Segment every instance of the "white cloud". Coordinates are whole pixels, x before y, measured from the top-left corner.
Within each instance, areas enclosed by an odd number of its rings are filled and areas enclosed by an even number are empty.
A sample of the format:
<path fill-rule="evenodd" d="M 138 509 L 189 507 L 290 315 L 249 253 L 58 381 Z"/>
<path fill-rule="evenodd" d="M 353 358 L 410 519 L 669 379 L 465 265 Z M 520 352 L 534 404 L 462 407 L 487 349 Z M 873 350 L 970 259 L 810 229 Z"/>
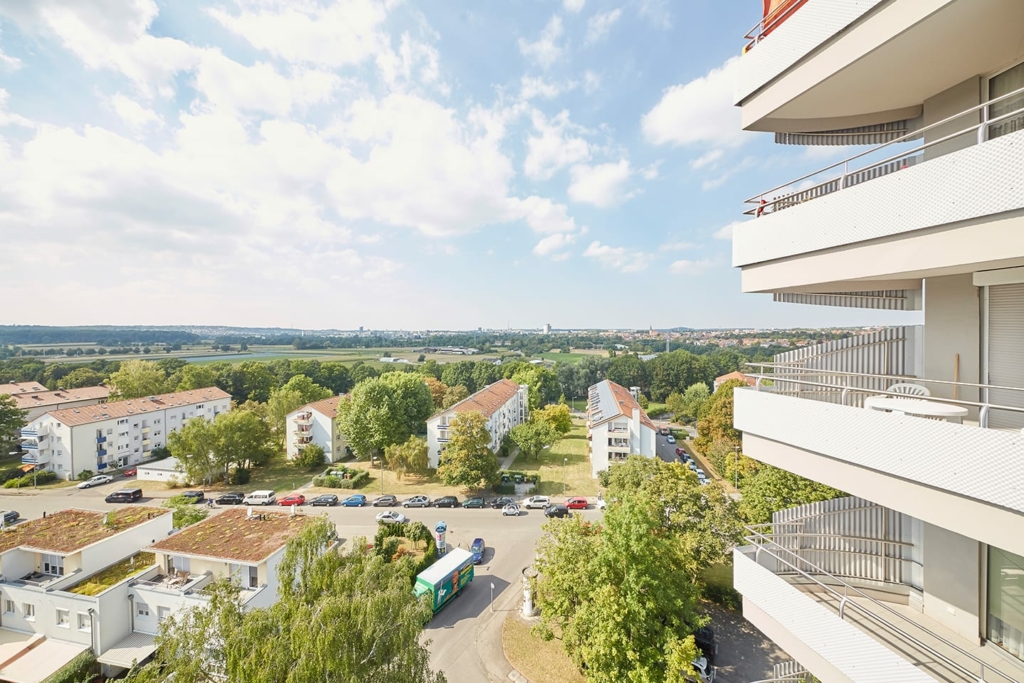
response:
<path fill-rule="evenodd" d="M 700 186 L 703 191 L 710 191 L 719 188 L 732 177 L 756 165 L 756 160 L 752 157 L 746 157 L 741 160 L 733 163 L 716 177 L 705 179 Z"/>
<path fill-rule="evenodd" d="M 545 180 L 552 178 L 555 173 L 565 167 L 589 159 L 590 155 L 590 147 L 584 138 L 572 136 L 570 131 L 578 129 L 569 122 L 568 111 L 564 111 L 548 121 L 541 112 L 535 110 L 531 117 L 536 135 L 531 135 L 527 141 L 527 154 L 524 164 L 524 172 L 530 179 Z"/>
<path fill-rule="evenodd" d="M 724 240 L 731 240 L 733 236 L 733 232 L 736 226 L 743 224 L 746 221 L 734 221 L 713 232 L 713 238 Z"/>
<path fill-rule="evenodd" d="M 721 159 L 724 153 L 722 149 L 713 149 L 702 155 L 696 159 L 690 161 L 690 166 L 692 169 L 697 170 L 714 163 Z"/>
<path fill-rule="evenodd" d="M 637 0 L 638 10 L 638 14 L 657 28 L 666 29 L 672 26 L 668 0 Z"/>
<path fill-rule="evenodd" d="M 561 18 L 555 15 L 549 21 L 536 41 L 530 42 L 521 37 L 518 42 L 519 50 L 522 55 L 546 68 L 550 66 L 561 56 L 563 49 L 557 42 L 564 32 Z"/>
<path fill-rule="evenodd" d="M 559 84 L 546 82 L 542 77 L 532 77 L 524 75 L 521 79 L 520 94 L 520 99 L 526 101 L 539 97 L 545 99 L 553 99 L 563 92 L 572 89 L 573 84 L 561 85 Z"/>
<path fill-rule="evenodd" d="M 598 241 L 593 241 L 583 253 L 583 256 L 594 259 L 606 267 L 622 273 L 634 273 L 645 269 L 653 259 L 652 255 L 638 250 L 628 249 L 624 247 L 613 247 L 602 244 Z"/>
<path fill-rule="evenodd" d="M 698 248 L 697 244 L 690 242 L 681 241 L 677 242 L 672 242 L 660 245 L 659 247 L 659 251 L 675 251 Z"/>
<path fill-rule="evenodd" d="M 563 4 L 565 11 L 572 13 L 576 13 L 580 12 L 583 8 L 585 4 L 586 0 L 563 0 Z"/>
<path fill-rule="evenodd" d="M 638 174 L 645 180 L 650 181 L 657 179 L 660 174 L 660 167 L 663 161 L 659 160 L 647 166 L 643 167 L 638 170 Z"/>
<path fill-rule="evenodd" d="M 583 88 L 587 94 L 591 94 L 597 91 L 601 85 L 601 79 L 600 75 L 588 69 L 584 74 Z"/>
<path fill-rule="evenodd" d="M 533 249 L 533 253 L 539 256 L 544 256 L 568 246 L 575 242 L 579 235 L 575 234 L 561 233 L 546 236 L 538 242 Z M 565 256 L 563 253 L 555 256 Z"/>
<path fill-rule="evenodd" d="M 140 131 L 150 125 L 158 127 L 162 125 L 162 119 L 151 109 L 145 107 L 125 95 L 119 93 L 110 98 L 110 105 L 118 116 L 133 130 Z"/>
<path fill-rule="evenodd" d="M 291 77 L 282 76 L 271 64 L 258 62 L 251 66 L 244 66 L 226 57 L 218 50 L 205 50 L 196 72 L 195 85 L 213 106 L 233 112 L 259 112 L 283 118 L 294 109 L 300 109 L 329 100 L 333 92 L 340 86 L 341 80 L 335 73 L 298 67 Z"/>
<path fill-rule="evenodd" d="M 613 25 L 621 18 L 622 12 L 621 7 L 607 12 L 595 14 L 588 21 L 587 32 L 585 40 L 585 44 L 593 44 L 601 41 L 608 36 Z"/>
<path fill-rule="evenodd" d="M 18 58 L 5 54 L 2 48 L 2 44 L 0 44 L 0 69 L 6 69 L 11 71 L 16 70 L 21 67 L 21 62 Z M 0 32 L 0 37 L 2 37 L 2 32 Z"/>
<path fill-rule="evenodd" d="M 623 159 L 618 162 L 593 165 L 577 164 L 570 169 L 572 181 L 568 189 L 568 195 L 573 201 L 590 204 L 603 208 L 617 205 L 633 197 L 637 193 L 624 190 L 631 175 L 631 169 L 628 160 Z"/>
<path fill-rule="evenodd" d="M 568 214 L 566 205 L 556 203 L 549 199 L 536 196 L 530 196 L 525 199 L 512 201 L 512 211 L 525 220 L 534 232 L 545 234 L 575 232 L 577 228 L 575 221 Z"/>
<path fill-rule="evenodd" d="M 749 134 L 741 130 L 740 110 L 732 104 L 733 87 L 739 63 L 739 57 L 732 57 L 722 65 L 713 69 L 706 74 L 683 85 L 675 85 L 665 90 L 659 103 L 643 116 L 641 123 L 645 139 L 654 144 L 692 145 L 701 144 L 729 147 L 735 147 L 742 143 Z"/>
<path fill-rule="evenodd" d="M 701 259 L 699 260 L 678 260 L 673 262 L 669 268 L 671 272 L 678 274 L 697 275 L 706 271 L 714 266 L 714 262 L 708 259 Z"/>

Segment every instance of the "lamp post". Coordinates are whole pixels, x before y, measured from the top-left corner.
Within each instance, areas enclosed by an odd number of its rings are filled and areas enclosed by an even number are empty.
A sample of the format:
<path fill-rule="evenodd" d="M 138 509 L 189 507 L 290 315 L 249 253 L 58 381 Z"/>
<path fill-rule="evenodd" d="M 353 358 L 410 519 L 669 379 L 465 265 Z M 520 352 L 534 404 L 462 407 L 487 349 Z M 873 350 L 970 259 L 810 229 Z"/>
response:
<path fill-rule="evenodd" d="M 381 469 L 380 473 L 381 483 L 381 495 L 384 496 L 384 460 L 383 456 L 380 456 L 380 463 Z"/>
<path fill-rule="evenodd" d="M 566 487 L 566 474 L 567 462 L 567 458 L 563 458 L 563 496 L 565 495 Z"/>
<path fill-rule="evenodd" d="M 735 446 L 734 449 L 735 456 L 734 465 L 734 486 L 738 491 L 738 458 L 740 446 Z"/>

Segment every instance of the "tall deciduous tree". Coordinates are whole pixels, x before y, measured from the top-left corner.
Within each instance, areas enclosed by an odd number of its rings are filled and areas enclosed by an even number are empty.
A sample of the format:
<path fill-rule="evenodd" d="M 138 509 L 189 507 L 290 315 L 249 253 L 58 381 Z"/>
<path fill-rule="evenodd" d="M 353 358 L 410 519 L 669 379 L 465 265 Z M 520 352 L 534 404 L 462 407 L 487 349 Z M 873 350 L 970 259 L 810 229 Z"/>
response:
<path fill-rule="evenodd" d="M 549 404 L 557 402 L 561 392 L 556 373 L 550 369 L 531 365 L 527 365 L 512 375 L 511 380 L 518 384 L 529 386 L 528 395 L 529 410 L 534 410 Z"/>
<path fill-rule="evenodd" d="M 499 468 L 497 458 L 490 447 L 491 436 L 486 426 L 486 418 L 480 413 L 475 411 L 459 412 L 449 423 L 449 441 L 442 454 L 438 474 L 446 485 L 473 487 L 493 484 Z"/>
<path fill-rule="evenodd" d="M 446 388 L 442 401 L 442 408 L 448 408 L 465 399 L 470 395 L 470 393 L 467 387 L 462 385 L 457 385 Z"/>
<path fill-rule="evenodd" d="M 439 410 L 443 408 L 445 395 L 448 389 L 447 385 L 432 376 L 425 376 L 424 381 L 430 391 L 433 401 L 435 409 Z"/>
<path fill-rule="evenodd" d="M 27 412 L 19 409 L 16 402 L 12 396 L 5 394 L 0 394 L 0 449 L 0 453 L 9 453 L 15 444 L 14 440 L 19 434 L 20 429 L 25 426 L 25 419 Z"/>
<path fill-rule="evenodd" d="M 271 427 L 279 441 L 283 441 L 287 415 L 298 408 L 309 403 L 331 397 L 333 393 L 330 389 L 316 384 L 308 377 L 304 375 L 295 375 L 279 388 L 273 390 L 267 403 Z"/>
<path fill-rule="evenodd" d="M 532 456 L 535 460 L 544 448 L 553 444 L 560 438 L 560 434 L 548 422 L 535 419 L 518 425 L 509 432 L 509 437 L 519 449 L 523 459 L 527 460 Z"/>
<path fill-rule="evenodd" d="M 172 377 L 176 382 L 175 391 L 183 391 L 200 389 L 217 385 L 217 374 L 214 368 L 206 365 L 188 364 Z"/>
<path fill-rule="evenodd" d="M 56 386 L 61 389 L 74 389 L 78 388 L 98 386 L 102 384 L 104 378 L 103 374 L 89 368 L 81 367 L 73 370 L 56 382 Z"/>
<path fill-rule="evenodd" d="M 402 443 L 389 446 L 385 449 L 385 460 L 389 468 L 400 478 L 406 473 L 421 475 L 426 473 L 429 467 L 428 448 L 426 440 L 411 435 L 408 440 Z"/>
<path fill-rule="evenodd" d="M 615 357 L 610 363 L 606 375 L 609 380 L 627 388 L 637 386 L 646 391 L 649 384 L 649 372 L 645 364 L 634 353 Z"/>
<path fill-rule="evenodd" d="M 428 644 L 419 641 L 431 608 L 413 596 L 405 563 L 390 563 L 372 553 L 357 551 L 342 553 L 331 547 L 335 540 L 333 525 L 324 520 L 311 523 L 300 535 L 289 542 L 278 572 L 280 587 L 278 601 L 270 607 L 241 610 L 237 589 L 224 581 L 213 586 L 208 606 L 179 611 L 162 623 L 153 662 L 130 674 L 128 683 L 204 683 L 225 680 L 253 683 L 321 683 L 325 681 L 357 681 L 371 683 L 445 683 L 444 675 L 430 670 Z"/>
<path fill-rule="evenodd" d="M 133 360 L 122 361 L 118 370 L 111 374 L 107 382 L 111 389 L 111 400 L 125 400 L 164 393 L 168 390 L 166 373 L 157 363 L 149 361 Z"/>
<path fill-rule="evenodd" d="M 531 420 L 535 422 L 541 422 L 546 423 L 552 427 L 558 434 L 563 435 L 568 434 L 572 429 L 572 423 L 570 411 L 568 406 L 564 404 L 552 404 L 540 409 L 534 410 L 531 414 Z"/>
<path fill-rule="evenodd" d="M 441 381 L 450 387 L 458 385 L 462 385 L 471 393 L 475 392 L 479 387 L 476 386 L 473 375 L 475 363 L 472 361 L 461 361 L 453 363 L 447 363 L 442 366 Z"/>
<path fill-rule="evenodd" d="M 387 373 L 379 377 L 366 380 L 355 387 L 349 396 L 339 404 L 338 419 L 341 432 L 345 434 L 352 448 L 359 457 L 365 459 L 382 454 L 387 446 L 406 441 L 408 437 L 423 430 L 426 419 L 434 412 L 432 396 L 421 376 L 415 373 Z"/>
<path fill-rule="evenodd" d="M 188 482 L 199 482 L 210 475 L 215 465 L 213 453 L 217 440 L 217 436 L 213 423 L 203 417 L 197 417 L 188 421 L 184 426 L 168 435 L 167 448 L 178 461 L 178 468 Z"/>
<path fill-rule="evenodd" d="M 214 462 L 226 472 L 231 463 L 242 468 L 266 463 L 272 456 L 274 451 L 270 443 L 271 435 L 269 425 L 257 415 L 249 411 L 238 409 L 220 413 L 214 421 L 215 442 L 214 447 Z"/>
<path fill-rule="evenodd" d="M 275 377 L 265 363 L 254 361 L 245 361 L 237 366 L 232 372 L 233 386 L 232 394 L 236 401 L 243 402 L 250 399 L 261 402 L 268 401 L 271 391 L 275 384 Z"/>
<path fill-rule="evenodd" d="M 743 380 L 729 380 L 720 385 L 710 399 L 703 404 L 697 424 L 698 437 L 693 441 L 696 448 L 702 452 L 710 447 L 716 440 L 723 439 L 735 444 L 740 444 L 741 433 L 733 427 L 733 390 L 737 387 L 743 387 L 747 386 Z"/>
<path fill-rule="evenodd" d="M 746 480 L 742 487 L 743 497 L 740 503 L 740 510 L 746 521 L 752 524 L 767 523 L 771 522 L 772 513 L 783 509 L 844 496 L 843 492 L 772 466 L 761 464 L 754 475 Z"/>

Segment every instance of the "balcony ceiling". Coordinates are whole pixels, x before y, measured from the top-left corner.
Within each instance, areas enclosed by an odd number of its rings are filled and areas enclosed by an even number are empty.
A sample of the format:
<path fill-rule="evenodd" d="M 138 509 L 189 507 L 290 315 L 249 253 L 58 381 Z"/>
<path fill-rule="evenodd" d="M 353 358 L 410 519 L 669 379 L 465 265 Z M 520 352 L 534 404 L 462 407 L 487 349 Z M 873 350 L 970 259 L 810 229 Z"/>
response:
<path fill-rule="evenodd" d="M 827 72 L 830 46 L 809 58 L 778 80 L 794 79 L 794 72 L 806 66 L 809 72 L 799 77 L 815 84 L 768 113 L 755 105 L 744 118 L 744 127 L 750 130 L 811 132 L 913 116 L 925 100 L 970 78 L 999 70 L 1024 57 L 1024 3 L 1020 0 L 959 0 L 949 4 L 829 77 L 822 78 L 822 70 Z M 883 20 L 877 13 L 836 41 L 853 38 L 852 33 L 866 28 L 869 22 Z M 810 65 L 821 60 L 820 67 Z"/>

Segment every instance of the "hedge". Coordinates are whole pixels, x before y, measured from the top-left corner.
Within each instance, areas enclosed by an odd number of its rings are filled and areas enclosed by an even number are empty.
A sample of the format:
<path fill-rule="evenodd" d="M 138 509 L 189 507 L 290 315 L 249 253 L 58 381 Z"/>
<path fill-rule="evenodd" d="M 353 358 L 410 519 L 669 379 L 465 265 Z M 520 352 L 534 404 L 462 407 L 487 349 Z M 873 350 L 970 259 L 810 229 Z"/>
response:
<path fill-rule="evenodd" d="M 324 473 L 313 478 L 313 485 L 319 487 L 338 489 L 357 489 L 362 487 L 368 483 L 370 476 L 368 471 L 359 469 L 354 469 L 343 467 L 339 468 L 335 467 L 326 469 Z M 347 474 L 351 476 L 347 480 L 343 477 Z"/>
<path fill-rule="evenodd" d="M 30 473 L 19 478 L 7 480 L 3 485 L 4 488 L 14 488 L 32 486 L 34 482 L 33 476 L 35 476 L 35 483 L 40 485 L 50 483 L 57 480 L 57 474 L 49 470 L 43 470 L 38 472 L 34 475 Z"/>
<path fill-rule="evenodd" d="M 80 683 L 84 681 L 92 681 L 99 677 L 95 671 L 96 659 L 90 650 L 86 650 L 75 657 L 55 673 L 45 679 L 42 683 Z"/>

